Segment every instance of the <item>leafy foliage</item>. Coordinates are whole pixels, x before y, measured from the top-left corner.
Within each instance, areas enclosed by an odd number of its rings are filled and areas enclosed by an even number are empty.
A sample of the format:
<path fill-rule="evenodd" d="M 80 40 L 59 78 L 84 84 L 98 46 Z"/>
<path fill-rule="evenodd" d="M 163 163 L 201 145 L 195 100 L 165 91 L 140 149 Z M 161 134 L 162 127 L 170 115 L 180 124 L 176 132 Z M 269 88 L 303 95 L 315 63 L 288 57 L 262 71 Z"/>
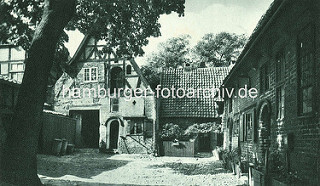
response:
<path fill-rule="evenodd" d="M 219 131 L 221 130 L 221 126 L 220 125 L 213 122 L 208 122 L 210 123 L 205 123 L 197 124 L 197 123 L 190 126 L 185 130 L 185 135 L 195 135 L 201 133 L 208 133 L 212 131 Z"/>
<path fill-rule="evenodd" d="M 154 91 L 155 89 L 160 83 L 160 79 L 161 73 L 160 68 L 154 68 L 148 65 L 146 66 L 142 66 L 141 69 L 142 73 L 147 80 L 150 86 Z"/>
<path fill-rule="evenodd" d="M 201 41 L 198 42 L 193 51 L 197 54 L 199 62 L 204 62 L 208 66 L 217 66 L 215 67 L 223 66 L 227 66 L 232 63 L 234 63 L 239 55 L 247 40 L 245 35 L 238 35 L 225 32 L 222 32 L 217 34 L 209 33 L 204 36 Z"/>
<path fill-rule="evenodd" d="M 183 132 L 183 130 L 177 125 L 172 123 L 168 123 L 164 125 L 162 130 L 161 133 L 161 138 L 164 139 L 168 139 L 172 140 L 174 139 L 178 139 L 182 136 Z"/>
<path fill-rule="evenodd" d="M 159 44 L 157 53 L 153 53 L 147 60 L 151 66 L 155 68 L 163 67 L 170 68 L 168 67 L 176 68 L 179 66 L 183 66 L 183 64 L 190 61 L 187 56 L 189 54 L 190 50 L 190 41 L 189 41 L 191 37 L 188 35 L 180 35 L 182 36 L 170 38 L 166 41 Z"/>
<path fill-rule="evenodd" d="M 67 27 L 68 30 L 78 29 L 83 33 L 93 33 L 97 39 L 104 39 L 107 43 L 107 47 L 116 49 L 118 54 L 141 55 L 144 53 L 141 47 L 148 44 L 147 38 L 151 36 L 160 36 L 160 25 L 158 21 L 160 15 L 175 12 L 182 16 L 184 12 L 184 0 L 96 0 L 77 0 L 76 13 L 74 17 Z M 7 0 L 0 3 L 0 9 L 1 15 L 5 15 L 1 20 L 0 30 L 2 42 L 10 42 L 24 47 L 24 49 L 28 49 L 30 43 L 36 26 L 39 24 L 44 6 L 44 0 Z M 68 41 L 68 36 L 64 33 L 62 37 L 63 41 Z"/>
<path fill-rule="evenodd" d="M 246 35 L 239 35 L 223 32 L 217 34 L 209 33 L 204 36 L 193 49 L 190 45 L 191 36 L 187 35 L 183 35 L 176 37 L 171 38 L 166 41 L 159 44 L 157 52 L 151 54 L 147 59 L 147 64 L 144 68 L 149 70 L 144 70 L 144 74 L 149 83 L 155 86 L 160 83 L 160 78 L 155 78 L 158 74 L 160 68 L 176 68 L 180 66 L 184 66 L 184 64 L 188 64 L 192 67 L 198 68 L 196 67 L 202 68 L 207 66 L 212 67 L 229 66 L 230 64 L 235 62 L 241 51 L 243 47 L 246 42 Z M 150 72 L 154 72 L 155 76 L 150 75 Z"/>
<path fill-rule="evenodd" d="M 78 0 L 76 7 L 76 14 L 69 23 L 66 29 L 71 30 L 79 29 L 84 34 L 89 33 L 93 34 L 96 38 L 105 40 L 107 43 L 106 49 L 112 48 L 115 49 L 118 55 L 140 55 L 145 54 L 141 47 L 148 44 L 147 38 L 151 36 L 156 37 L 160 35 L 160 26 L 158 19 L 161 14 L 168 14 L 173 11 L 182 16 L 184 12 L 184 0 L 101 0 Z M 36 26 L 40 23 L 44 5 L 44 0 L 6 0 L 0 2 L 0 12 L 2 16 L 0 19 L 0 43 L 8 43 L 22 46 L 25 50 L 29 49 L 30 45 Z M 52 84 L 61 76 L 62 72 L 59 66 L 65 66 L 64 63 L 68 60 L 69 52 L 63 44 L 70 39 L 64 30 L 57 45 L 56 53 L 49 83 Z"/>
<path fill-rule="evenodd" d="M 211 131 L 221 130 L 220 129 L 220 125 L 218 125 L 215 123 L 210 123 L 194 124 L 190 126 L 185 130 L 181 129 L 178 125 L 172 123 L 168 123 L 164 125 L 161 134 L 161 138 L 164 139 L 189 139 L 193 138 L 199 134 L 202 133 L 207 133 Z"/>

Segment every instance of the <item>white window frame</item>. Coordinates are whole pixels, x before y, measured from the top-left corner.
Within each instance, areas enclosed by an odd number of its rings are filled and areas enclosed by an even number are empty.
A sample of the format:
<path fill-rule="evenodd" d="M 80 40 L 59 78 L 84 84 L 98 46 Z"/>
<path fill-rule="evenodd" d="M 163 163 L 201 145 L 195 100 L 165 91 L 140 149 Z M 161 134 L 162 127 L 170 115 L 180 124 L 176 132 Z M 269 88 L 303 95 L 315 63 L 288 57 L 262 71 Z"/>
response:
<path fill-rule="evenodd" d="M 9 69 L 10 67 L 9 71 L 12 72 L 24 72 L 25 68 L 24 63 L 22 62 L 11 62 L 10 65 Z M 17 69 L 13 70 L 13 66 L 16 65 L 17 65 Z M 18 68 L 21 64 L 22 68 L 23 69 L 18 69 Z"/>
<path fill-rule="evenodd" d="M 98 80 L 98 67 L 91 67 L 87 68 L 84 68 L 84 72 L 83 77 L 84 82 L 97 82 Z M 92 70 L 94 69 L 96 70 L 95 74 L 96 72 L 96 79 L 93 80 L 92 77 Z M 89 80 L 86 80 L 86 70 L 89 70 Z"/>

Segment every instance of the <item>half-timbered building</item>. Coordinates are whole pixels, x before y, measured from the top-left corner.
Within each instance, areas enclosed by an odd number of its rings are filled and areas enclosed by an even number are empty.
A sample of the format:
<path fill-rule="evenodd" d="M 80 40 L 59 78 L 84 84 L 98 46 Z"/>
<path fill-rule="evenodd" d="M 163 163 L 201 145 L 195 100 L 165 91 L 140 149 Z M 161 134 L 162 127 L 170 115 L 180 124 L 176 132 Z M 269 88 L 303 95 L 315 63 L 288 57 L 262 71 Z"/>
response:
<path fill-rule="evenodd" d="M 68 63 L 66 71 L 56 83 L 54 89 L 55 98 L 53 108 L 56 111 L 68 114 L 81 119 L 80 125 L 77 128 L 77 134 L 81 139 L 81 147 L 99 148 L 103 151 L 113 151 L 123 153 L 149 153 L 153 151 L 154 135 L 153 131 L 156 117 L 155 108 L 155 99 L 149 86 L 134 59 L 130 57 L 119 57 L 111 50 L 106 50 L 105 43 L 97 40 L 92 35 L 86 35 L 80 45 L 75 54 Z"/>

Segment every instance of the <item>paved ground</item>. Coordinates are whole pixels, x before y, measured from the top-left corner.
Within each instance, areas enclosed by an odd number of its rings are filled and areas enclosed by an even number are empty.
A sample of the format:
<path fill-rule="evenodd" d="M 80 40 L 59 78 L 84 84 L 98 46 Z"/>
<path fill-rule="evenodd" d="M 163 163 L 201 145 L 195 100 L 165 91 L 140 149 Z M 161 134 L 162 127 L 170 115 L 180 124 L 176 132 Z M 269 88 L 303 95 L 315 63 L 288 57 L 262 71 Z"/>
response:
<path fill-rule="evenodd" d="M 167 157 L 155 157 L 147 155 L 113 155 L 101 154 L 94 150 L 88 150 L 65 156 L 59 157 L 44 155 L 38 155 L 38 173 L 43 183 L 47 185 L 212 185 L 216 186 L 223 185 L 243 185 L 245 178 L 244 176 L 239 179 L 231 173 L 222 168 L 222 163 L 212 158 L 189 158 Z"/>

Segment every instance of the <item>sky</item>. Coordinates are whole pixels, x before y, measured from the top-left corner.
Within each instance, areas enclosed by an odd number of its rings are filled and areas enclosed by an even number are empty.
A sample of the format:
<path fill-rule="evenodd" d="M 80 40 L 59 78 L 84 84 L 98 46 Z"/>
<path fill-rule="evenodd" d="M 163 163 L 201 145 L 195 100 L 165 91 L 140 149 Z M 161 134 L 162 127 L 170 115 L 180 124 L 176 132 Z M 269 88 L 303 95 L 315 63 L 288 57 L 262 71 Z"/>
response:
<path fill-rule="evenodd" d="M 223 31 L 239 34 L 245 34 L 250 36 L 261 17 L 266 11 L 272 2 L 274 0 L 186 0 L 185 7 L 185 17 L 180 17 L 175 13 L 160 16 L 159 22 L 161 25 L 161 36 L 156 38 L 149 38 L 149 44 L 143 48 L 145 52 L 144 57 L 137 57 L 136 60 L 140 66 L 146 64 L 146 59 L 152 52 L 156 52 L 158 44 L 165 41 L 170 38 L 185 34 L 189 34 L 191 38 L 190 42 L 193 47 L 206 33 L 214 33 L 216 34 Z M 71 56 L 74 54 L 83 37 L 81 33 L 73 30 L 72 32 L 68 32 L 69 38 L 69 42 L 65 45 L 69 50 Z"/>

